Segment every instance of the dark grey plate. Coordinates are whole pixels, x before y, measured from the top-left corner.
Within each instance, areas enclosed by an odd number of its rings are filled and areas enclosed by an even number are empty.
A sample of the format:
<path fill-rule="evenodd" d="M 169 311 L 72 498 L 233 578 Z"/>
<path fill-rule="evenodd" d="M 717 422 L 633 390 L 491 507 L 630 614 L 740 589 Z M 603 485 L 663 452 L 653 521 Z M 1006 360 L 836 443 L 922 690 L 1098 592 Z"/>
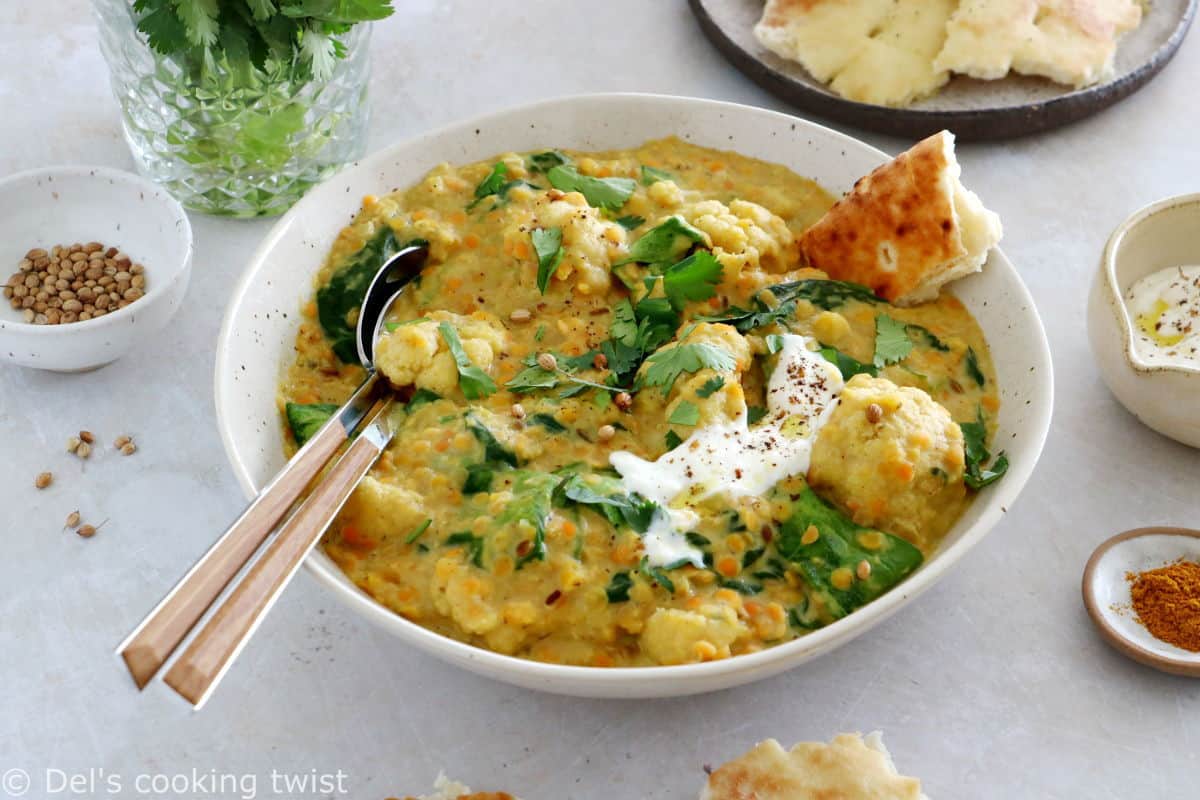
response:
<path fill-rule="evenodd" d="M 905 137 L 922 137 L 947 127 L 963 140 L 1008 139 L 1068 124 L 1107 108 L 1140 88 L 1166 65 L 1184 40 L 1200 0 L 1152 0 L 1140 27 L 1121 39 L 1116 55 L 1115 76 L 1109 81 L 1076 91 L 1044 79 L 1012 75 L 999 81 L 981 81 L 957 75 L 935 95 L 905 108 L 890 108 L 851 101 L 834 94 L 799 65 L 779 57 L 759 45 L 752 31 L 762 12 L 764 0 L 688 0 L 706 35 L 739 70 L 763 87 L 800 108 L 851 125 Z"/>

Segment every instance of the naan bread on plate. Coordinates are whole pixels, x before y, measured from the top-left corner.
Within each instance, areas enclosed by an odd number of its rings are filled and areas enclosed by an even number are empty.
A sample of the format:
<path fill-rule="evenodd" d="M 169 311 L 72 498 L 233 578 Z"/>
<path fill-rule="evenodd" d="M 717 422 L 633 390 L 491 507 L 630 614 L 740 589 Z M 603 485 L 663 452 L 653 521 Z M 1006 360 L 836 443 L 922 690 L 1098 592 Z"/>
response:
<path fill-rule="evenodd" d="M 954 135 L 944 131 L 929 137 L 859 180 L 852 190 L 801 236 L 798 243 L 806 265 L 825 271 L 831 278 L 865 285 L 881 297 L 899 306 L 913 305 L 936 298 L 941 285 L 981 269 L 991 248 L 998 243 L 1003 233 L 999 218 L 959 181 L 961 169 L 954 155 Z"/>
<path fill-rule="evenodd" d="M 1135 0 L 963 0 L 949 21 L 944 48 L 934 61 L 934 69 L 953 71 L 984 79 L 1000 79 L 1011 70 L 1028 75 L 1043 76 L 1062 84 L 1083 87 L 1111 77 L 1118 37 L 1140 25 L 1143 10 Z"/>
<path fill-rule="evenodd" d="M 406 797 L 405 800 L 520 800 L 504 792 L 479 792 L 473 793 L 470 788 L 458 782 L 446 778 L 444 774 L 439 774 L 434 785 L 434 793 L 417 797 Z"/>
<path fill-rule="evenodd" d="M 712 772 L 699 800 L 929 800 L 922 794 L 919 779 L 900 775 L 877 731 L 864 739 L 859 734 L 840 734 L 829 743 L 801 742 L 786 752 L 774 738 L 763 741 L 747 753 Z"/>
<path fill-rule="evenodd" d="M 768 0 L 754 34 L 760 43 L 780 57 L 800 63 L 812 76 L 848 99 L 877 105 L 902 106 L 933 93 L 950 79 L 950 72 L 934 68 L 934 61 L 946 40 L 946 25 L 956 7 L 958 0 L 922 0 L 918 2 L 898 2 L 894 0 Z"/>

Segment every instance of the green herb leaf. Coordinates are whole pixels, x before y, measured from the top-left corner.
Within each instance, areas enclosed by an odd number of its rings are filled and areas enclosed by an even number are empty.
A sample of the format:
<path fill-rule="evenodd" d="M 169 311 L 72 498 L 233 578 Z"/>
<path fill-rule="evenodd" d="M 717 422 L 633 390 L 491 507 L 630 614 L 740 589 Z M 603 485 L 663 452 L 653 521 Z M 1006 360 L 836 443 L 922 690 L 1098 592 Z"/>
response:
<path fill-rule="evenodd" d="M 848 380 L 855 375 L 864 373 L 875 378 L 878 374 L 878 369 L 872 364 L 865 364 L 834 348 L 822 346 L 819 353 L 828 361 L 836 366 L 842 374 L 844 380 Z"/>
<path fill-rule="evenodd" d="M 627 215 L 616 218 L 614 221 L 628 231 L 632 231 L 643 225 L 646 221 L 644 217 L 637 215 Z"/>
<path fill-rule="evenodd" d="M 744 595 L 752 596 L 761 592 L 763 587 L 745 580 L 726 578 L 722 576 L 718 576 L 717 582 L 720 587 L 730 589 Z"/>
<path fill-rule="evenodd" d="M 513 497 L 497 520 L 502 524 L 520 521 L 528 522 L 534 529 L 535 533 L 529 549 L 516 559 L 516 568 L 520 569 L 532 560 L 544 561 L 546 556 L 545 529 L 550 516 L 553 493 L 560 482 L 559 476 L 547 473 L 524 470 L 513 472 Z"/>
<path fill-rule="evenodd" d="M 636 262 L 651 265 L 651 272 L 661 272 L 665 266 L 676 262 L 697 244 L 703 244 L 707 238 L 704 232 L 694 227 L 678 216 L 671 216 L 641 236 L 630 249 L 629 257 L 624 262 Z"/>
<path fill-rule="evenodd" d="M 668 420 L 670 424 L 686 426 L 694 426 L 698 424 L 700 417 L 699 409 L 695 404 L 685 400 L 681 400 L 676 406 Z"/>
<path fill-rule="evenodd" d="M 427 389 L 422 388 L 415 391 L 409 400 L 406 406 L 406 411 L 410 414 L 421 406 L 442 399 L 441 396 Z"/>
<path fill-rule="evenodd" d="M 972 346 L 968 348 L 965 361 L 965 365 L 968 376 L 975 380 L 978 386 L 982 388 L 986 383 L 986 379 L 979 365 L 977 355 Z"/>
<path fill-rule="evenodd" d="M 726 350 L 707 343 L 682 343 L 670 348 L 657 351 L 646 360 L 646 368 L 637 379 L 640 386 L 662 386 L 664 394 L 669 392 L 678 376 L 684 372 L 693 373 L 705 368 L 726 372 L 734 369 L 736 363 L 734 359 Z"/>
<path fill-rule="evenodd" d="M 525 185 L 535 189 L 541 188 L 521 179 L 507 180 L 508 168 L 504 162 L 497 162 L 493 167 L 491 172 L 477 186 L 474 193 L 474 199 L 465 209 L 471 211 L 485 199 L 490 197 L 494 198 L 492 209 L 498 208 L 507 202 L 507 194 L 513 188 L 520 185 Z"/>
<path fill-rule="evenodd" d="M 531 240 L 538 259 L 538 267 L 537 282 L 540 292 L 544 295 L 549 284 L 550 279 L 560 264 L 564 256 L 564 250 L 562 246 L 562 229 L 558 227 L 546 229 L 539 228 L 531 231 Z"/>
<path fill-rule="evenodd" d="M 667 576 L 662 568 L 650 566 L 647 557 L 643 556 L 638 567 L 639 572 L 651 583 L 656 583 L 666 590 L 669 594 L 674 594 L 675 590 L 674 583 Z"/>
<path fill-rule="evenodd" d="M 1007 471 L 1009 464 L 1006 454 L 1001 451 L 990 468 L 984 467 L 991 458 L 991 454 L 986 445 L 987 430 L 982 408 L 977 408 L 977 421 L 969 423 L 959 423 L 964 439 L 965 468 L 964 483 L 970 488 L 978 490 L 998 481 Z"/>
<path fill-rule="evenodd" d="M 884 304 L 867 287 L 852 283 L 817 279 L 808 279 L 768 286 L 756 294 L 751 309 L 732 307 L 719 314 L 697 317 L 698 321 L 721 322 L 732 325 L 742 333 L 789 318 L 793 315 L 798 301 L 805 300 L 818 307 L 828 310 L 836 310 L 848 302 L 855 301 L 874 304 Z"/>
<path fill-rule="evenodd" d="M 481 463 L 467 466 L 467 475 L 461 490 L 464 495 L 471 495 L 490 491 L 495 474 L 495 469 L 491 464 Z"/>
<path fill-rule="evenodd" d="M 406 536 L 404 542 L 407 544 L 412 544 L 425 533 L 432 523 L 432 518 L 426 518 L 423 522 L 416 527 L 411 533 Z"/>
<path fill-rule="evenodd" d="M 484 448 L 484 462 L 494 465 L 506 465 L 510 467 L 518 467 L 518 460 L 516 454 L 500 443 L 493 433 L 472 413 L 468 413 L 465 418 L 465 425 L 477 440 Z"/>
<path fill-rule="evenodd" d="M 627 493 L 619 479 L 599 474 L 582 475 L 577 473 L 568 476 L 560 485 L 556 491 L 563 504 L 573 503 L 585 506 L 590 506 L 603 515 L 616 527 L 627 526 L 639 533 L 644 533 L 649 527 L 657 508 L 656 504 L 635 493 Z"/>
<path fill-rule="evenodd" d="M 711 546 L 711 540 L 704 536 L 694 531 L 685 532 L 685 539 L 693 547 L 700 549 L 706 548 Z"/>
<path fill-rule="evenodd" d="M 613 340 L 631 347 L 637 346 L 639 328 L 637 318 L 633 307 L 628 299 L 621 299 L 613 309 L 613 318 L 610 324 L 610 335 Z"/>
<path fill-rule="evenodd" d="M 547 172 L 557 166 L 568 165 L 572 163 L 571 159 L 564 154 L 556 150 L 542 152 L 529 155 L 526 160 L 528 168 L 532 172 L 543 173 Z"/>
<path fill-rule="evenodd" d="M 782 335 L 771 334 L 764 338 L 768 354 L 777 354 L 783 347 L 784 341 Z"/>
<path fill-rule="evenodd" d="M 747 409 L 747 414 L 748 424 L 751 425 L 755 424 L 762 420 L 767 415 L 767 410 L 765 407 L 757 406 L 749 406 Z"/>
<path fill-rule="evenodd" d="M 632 579 L 627 571 L 622 571 L 614 574 L 605 590 L 608 601 L 611 604 L 625 602 L 629 600 L 629 591 L 632 587 L 633 583 Z"/>
<path fill-rule="evenodd" d="M 529 419 L 530 424 L 538 425 L 555 434 L 566 432 L 568 429 L 553 416 L 546 413 L 538 413 L 532 415 Z"/>
<path fill-rule="evenodd" d="M 913 348 L 913 343 L 908 335 L 907 325 L 892 318 L 886 314 L 879 314 L 876 318 L 876 332 L 875 351 L 873 363 L 877 369 L 900 361 L 907 357 Z"/>
<path fill-rule="evenodd" d="M 468 358 L 455 329 L 449 322 L 443 321 L 438 325 L 441 336 L 455 361 L 459 377 L 459 384 L 467 400 L 473 400 L 493 394 L 498 390 L 490 376 Z"/>
<path fill-rule="evenodd" d="M 672 307 L 677 311 L 682 310 L 687 301 L 704 301 L 716 295 L 716 285 L 720 283 L 723 275 L 723 267 L 712 254 L 706 251 L 698 251 L 687 258 L 669 267 L 663 275 L 663 289 Z"/>
<path fill-rule="evenodd" d="M 575 167 L 566 165 L 554 166 L 546 175 L 552 186 L 564 192 L 578 191 L 583 194 L 590 206 L 613 211 L 620 209 L 630 197 L 636 187 L 636 181 L 626 178 L 598 178 L 580 174 Z"/>
<path fill-rule="evenodd" d="M 535 332 L 534 339 L 539 342 L 542 341 L 545 335 L 547 328 L 546 323 L 541 323 L 538 327 Z"/>
<path fill-rule="evenodd" d="M 707 399 L 722 388 L 725 384 L 725 377 L 717 375 L 710 378 L 698 388 L 696 393 L 698 398 Z"/>
<path fill-rule="evenodd" d="M 677 447 L 683 443 L 683 439 L 673 430 L 668 430 L 665 436 L 665 444 L 668 451 L 675 449 Z"/>
<path fill-rule="evenodd" d="M 906 327 L 909 334 L 922 344 L 935 350 L 942 352 L 949 352 L 950 347 L 946 344 L 930 330 L 920 325 L 909 323 Z"/>
<path fill-rule="evenodd" d="M 819 627 L 841 618 L 873 600 L 899 583 L 922 563 L 923 557 L 917 548 L 902 538 L 857 525 L 839 511 L 825 503 L 806 486 L 793 505 L 791 516 L 783 523 L 780 535 L 773 541 L 777 550 L 801 575 L 807 599 L 796 615 L 802 627 Z M 866 581 L 857 577 L 858 565 L 865 560 L 871 569 Z M 815 541 L 805 544 L 803 536 L 811 525 L 819 533 Z M 841 570 L 850 574 L 850 583 L 834 582 L 834 572 Z"/>
<path fill-rule="evenodd" d="M 467 552 L 468 560 L 477 567 L 483 568 L 484 539 L 469 532 L 465 531 L 451 534 L 444 542 L 444 546 L 465 546 Z"/>
<path fill-rule="evenodd" d="M 663 170 L 643 165 L 642 164 L 640 172 L 641 176 L 641 181 L 644 186 L 649 186 L 659 181 L 668 180 L 673 180 L 673 176 L 669 173 Z"/>
<path fill-rule="evenodd" d="M 359 251 L 349 258 L 343 266 L 335 272 L 328 283 L 316 292 L 316 301 L 319 323 L 335 354 L 343 363 L 360 364 L 357 349 L 355 326 L 349 319 L 359 308 L 369 284 L 383 264 L 400 250 L 401 246 L 389 226 L 384 225 Z"/>
<path fill-rule="evenodd" d="M 290 429 L 298 445 L 302 446 L 312 437 L 339 408 L 336 404 L 319 403 L 315 404 L 298 404 L 288 402 L 285 407 L 285 415 Z"/>

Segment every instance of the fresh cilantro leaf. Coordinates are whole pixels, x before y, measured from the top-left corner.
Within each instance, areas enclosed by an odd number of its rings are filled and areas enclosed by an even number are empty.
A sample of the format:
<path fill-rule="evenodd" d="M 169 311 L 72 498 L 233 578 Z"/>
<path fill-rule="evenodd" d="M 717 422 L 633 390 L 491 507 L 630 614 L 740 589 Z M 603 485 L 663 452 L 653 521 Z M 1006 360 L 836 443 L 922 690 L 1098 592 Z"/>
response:
<path fill-rule="evenodd" d="M 302 446 L 312 437 L 339 408 L 336 404 L 298 404 L 288 402 L 285 407 L 285 415 L 290 429 L 298 445 Z"/>
<path fill-rule="evenodd" d="M 671 424 L 685 426 L 694 426 L 698 424 L 700 417 L 699 409 L 695 404 L 685 400 L 681 400 L 677 405 L 667 421 Z"/>
<path fill-rule="evenodd" d="M 696 392 L 697 396 L 702 399 L 706 399 L 722 388 L 725 384 L 725 380 L 723 376 L 717 375 L 708 379 Z"/>
<path fill-rule="evenodd" d="M 720 283 L 723 275 L 723 267 L 709 251 L 698 251 L 687 258 L 669 267 L 663 275 L 663 289 L 672 307 L 677 311 L 682 310 L 687 301 L 704 301 L 716 295 L 716 285 Z"/>
<path fill-rule="evenodd" d="M 540 187 L 520 179 L 507 180 L 508 166 L 502 161 L 496 163 L 489 174 L 477 186 L 474 192 L 474 199 L 465 209 L 471 212 L 480 202 L 489 197 L 495 197 L 493 209 L 505 203 L 509 190 L 519 185 L 526 185 L 536 189 Z"/>
<path fill-rule="evenodd" d="M 563 231 L 560 227 L 546 229 L 540 228 L 531 231 L 531 240 L 538 259 L 538 267 L 537 282 L 540 292 L 544 295 L 547 289 L 550 279 L 560 264 L 564 256 L 564 250 L 562 246 Z"/>
<path fill-rule="evenodd" d="M 610 324 L 610 335 L 613 340 L 630 347 L 636 347 L 638 336 L 638 321 L 633 306 L 627 298 L 619 301 L 613 311 L 613 318 Z"/>
<path fill-rule="evenodd" d="M 637 215 L 627 215 L 616 218 L 614 221 L 628 231 L 632 231 L 643 225 L 646 221 L 644 217 Z"/>
<path fill-rule="evenodd" d="M 673 430 L 668 430 L 665 436 L 665 444 L 668 451 L 675 449 L 677 447 L 683 443 L 683 439 Z"/>
<path fill-rule="evenodd" d="M 572 163 L 571 159 L 564 154 L 556 150 L 552 150 L 543 152 L 531 154 L 526 159 L 527 166 L 531 172 L 545 173 L 557 166 L 568 165 Z"/>
<path fill-rule="evenodd" d="M 799 300 L 805 300 L 818 307 L 828 310 L 835 310 L 851 300 L 879 305 L 884 302 L 873 294 L 867 287 L 852 283 L 817 279 L 807 279 L 767 287 L 756 294 L 752 302 L 753 308 L 730 307 L 720 314 L 696 317 L 699 321 L 720 322 L 732 325 L 743 333 L 791 317 Z"/>
<path fill-rule="evenodd" d="M 784 340 L 782 336 L 777 334 L 771 334 L 764 338 L 768 354 L 777 354 L 783 347 Z"/>
<path fill-rule="evenodd" d="M 590 206 L 613 211 L 620 209 L 630 197 L 636 187 L 636 182 L 628 178 L 598 178 L 580 174 L 574 166 L 560 165 L 551 169 L 547 174 L 547 178 L 553 187 L 565 192 L 577 191 L 583 194 Z"/>
<path fill-rule="evenodd" d="M 984 387 L 986 383 L 986 379 L 979 365 L 977 355 L 972 346 L 968 348 L 965 361 L 966 369 L 968 376 L 975 380 L 979 387 Z"/>
<path fill-rule="evenodd" d="M 659 567 L 653 567 L 649 565 L 648 557 L 643 556 L 638 567 L 639 572 L 651 583 L 656 583 L 666 590 L 669 594 L 674 594 L 675 590 L 674 583 L 666 575 L 663 569 Z"/>
<path fill-rule="evenodd" d="M 760 406 L 749 406 L 747 409 L 747 414 L 748 424 L 752 425 L 757 423 L 765 417 L 767 413 L 767 409 Z"/>
<path fill-rule="evenodd" d="M 407 413 L 411 413 L 421 406 L 441 399 L 441 396 L 427 389 L 422 388 L 416 390 L 411 397 L 406 405 L 406 409 Z"/>
<path fill-rule="evenodd" d="M 444 542 L 444 546 L 465 546 L 468 560 L 477 567 L 483 568 L 484 539 L 467 531 L 452 533 Z"/>
<path fill-rule="evenodd" d="M 965 469 L 964 482 L 968 487 L 977 490 L 997 481 L 1006 474 L 1009 464 L 1006 453 L 1002 452 L 998 455 L 990 468 L 983 466 L 991 459 L 991 454 L 986 445 L 987 431 L 982 408 L 977 408 L 977 421 L 968 423 L 959 423 L 964 438 Z"/>
<path fill-rule="evenodd" d="M 530 416 L 529 420 L 530 424 L 541 426 L 551 433 L 562 433 L 567 431 L 567 428 L 552 415 L 545 413 L 538 413 Z"/>
<path fill-rule="evenodd" d="M 881 368 L 889 364 L 897 363 L 907 357 L 913 348 L 913 344 L 908 335 L 906 324 L 898 321 L 885 314 L 879 314 L 876 318 L 876 333 L 875 352 L 873 361 L 875 368 Z"/>
<path fill-rule="evenodd" d="M 834 348 L 823 346 L 820 350 L 820 354 L 828 361 L 835 365 L 841 373 L 844 380 L 848 380 L 855 375 L 864 373 L 875 378 L 878 374 L 878 369 L 872 364 L 865 364 Z"/>
<path fill-rule="evenodd" d="M 404 542 L 407 544 L 412 544 L 425 533 L 432 523 L 432 518 L 426 518 L 423 522 L 416 527 L 411 533 L 406 536 Z"/>
<path fill-rule="evenodd" d="M 634 262 L 651 265 L 652 272 L 661 272 L 666 265 L 673 264 L 697 244 L 702 244 L 707 240 L 704 232 L 691 225 L 679 216 L 671 216 L 641 236 L 630 249 L 629 256 L 623 263 Z"/>
<path fill-rule="evenodd" d="M 548 389 L 556 387 L 560 381 L 558 373 L 550 370 L 546 370 L 539 366 L 535 365 L 526 368 L 505 384 L 505 388 L 509 391 L 516 394 L 523 394 L 542 389 Z"/>
<path fill-rule="evenodd" d="M 625 602 L 629 600 L 629 591 L 632 587 L 633 583 L 632 579 L 627 571 L 621 571 L 614 574 L 605 590 L 608 601 L 611 604 Z"/>
<path fill-rule="evenodd" d="M 640 172 L 641 176 L 641 181 L 644 186 L 649 186 L 659 181 L 668 180 L 673 180 L 673 176 L 669 173 L 663 170 L 647 166 L 642 164 Z"/>
<path fill-rule="evenodd" d="M 559 476 L 549 473 L 521 470 L 513 474 L 513 497 L 497 520 L 502 524 L 523 521 L 534 527 L 535 535 L 528 548 L 523 554 L 519 553 L 516 562 L 517 569 L 534 560 L 544 561 L 546 556 L 545 529 L 550 516 L 553 495 L 561 480 Z"/>
<path fill-rule="evenodd" d="M 722 372 L 732 370 L 735 366 L 735 360 L 726 350 L 707 343 L 682 343 L 672 347 L 657 351 L 646 360 L 647 367 L 638 379 L 639 387 L 650 386 L 662 386 L 664 394 L 668 393 L 678 376 L 684 372 L 693 373 L 705 368 L 710 368 Z"/>
<path fill-rule="evenodd" d="M 493 394 L 497 391 L 496 385 L 489 375 L 471 361 L 463 348 L 457 332 L 451 324 L 444 321 L 438 324 L 440 334 L 455 361 L 459 377 L 459 384 L 467 400 L 473 400 Z"/>

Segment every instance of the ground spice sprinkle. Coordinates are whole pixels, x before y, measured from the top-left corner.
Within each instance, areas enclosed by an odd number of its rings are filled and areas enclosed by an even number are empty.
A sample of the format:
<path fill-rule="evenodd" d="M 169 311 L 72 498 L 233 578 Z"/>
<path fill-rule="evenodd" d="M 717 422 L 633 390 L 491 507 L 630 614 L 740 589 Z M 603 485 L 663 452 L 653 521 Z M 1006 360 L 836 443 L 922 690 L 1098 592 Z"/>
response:
<path fill-rule="evenodd" d="M 1192 652 L 1200 652 L 1200 564 L 1181 560 L 1164 567 L 1136 574 L 1130 573 L 1126 576 L 1131 584 L 1132 604 L 1140 622 L 1153 635 L 1160 640 Z"/>

